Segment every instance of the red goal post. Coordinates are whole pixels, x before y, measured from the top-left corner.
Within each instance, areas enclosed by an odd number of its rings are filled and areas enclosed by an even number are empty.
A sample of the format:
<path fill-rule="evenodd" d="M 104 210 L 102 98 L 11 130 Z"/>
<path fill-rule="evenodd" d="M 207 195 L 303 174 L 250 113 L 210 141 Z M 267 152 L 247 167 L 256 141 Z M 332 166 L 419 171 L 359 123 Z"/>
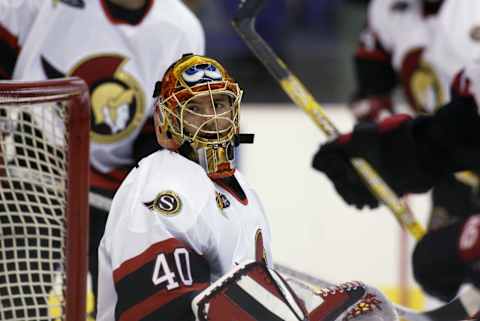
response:
<path fill-rule="evenodd" d="M 84 82 L 76 77 L 63 79 L 32 82 L 0 81 L 0 320 L 21 320 L 38 321 L 49 320 L 86 321 L 86 296 L 88 229 L 88 177 L 90 110 L 88 89 Z"/>

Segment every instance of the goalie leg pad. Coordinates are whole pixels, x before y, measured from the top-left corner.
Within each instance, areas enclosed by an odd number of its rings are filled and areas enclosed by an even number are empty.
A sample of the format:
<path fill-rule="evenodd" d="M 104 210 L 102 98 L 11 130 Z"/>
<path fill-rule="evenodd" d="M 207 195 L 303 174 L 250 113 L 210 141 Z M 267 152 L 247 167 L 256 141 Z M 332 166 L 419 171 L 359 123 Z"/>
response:
<path fill-rule="evenodd" d="M 198 321 L 220 321 L 231 320 L 233 315 L 236 321 L 302 321 L 307 320 L 304 310 L 295 294 L 277 273 L 258 261 L 239 266 L 204 290 L 192 301 L 192 308 Z"/>

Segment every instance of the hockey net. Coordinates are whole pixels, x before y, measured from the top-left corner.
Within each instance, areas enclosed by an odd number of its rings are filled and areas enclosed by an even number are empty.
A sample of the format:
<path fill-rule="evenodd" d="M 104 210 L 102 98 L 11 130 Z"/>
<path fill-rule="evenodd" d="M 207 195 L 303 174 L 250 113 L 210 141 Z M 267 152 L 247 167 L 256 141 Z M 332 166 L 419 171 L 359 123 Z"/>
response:
<path fill-rule="evenodd" d="M 54 320 L 85 321 L 88 213 L 87 201 L 88 185 L 88 159 L 89 111 L 88 89 L 78 77 L 40 82 L 0 82 L 0 320 L 20 320 L 33 321 Z"/>

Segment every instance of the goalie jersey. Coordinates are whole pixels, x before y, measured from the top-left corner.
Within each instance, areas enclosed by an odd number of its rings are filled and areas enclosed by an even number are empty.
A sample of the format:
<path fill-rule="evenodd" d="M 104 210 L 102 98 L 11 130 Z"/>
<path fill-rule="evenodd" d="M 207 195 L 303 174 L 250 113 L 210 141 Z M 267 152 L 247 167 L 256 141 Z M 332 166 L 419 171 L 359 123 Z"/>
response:
<path fill-rule="evenodd" d="M 156 81 L 161 78 L 169 65 L 185 53 L 204 54 L 204 33 L 199 21 L 180 0 L 148 0 L 143 17 L 134 23 L 120 19 L 111 3 L 105 0 L 0 0 L 0 78 L 23 80 L 40 80 L 73 76 L 81 77 L 89 86 L 92 104 L 90 146 L 91 184 L 95 187 L 114 191 L 131 168 L 148 152 L 138 157 L 134 149 L 142 134 L 154 137 L 151 105 L 151 91 Z"/>
<path fill-rule="evenodd" d="M 133 315 L 135 320 L 187 320 L 193 317 L 190 306 L 191 299 L 199 292 L 240 263 L 246 260 L 262 260 L 271 265 L 269 226 L 262 207 L 255 193 L 244 180 L 243 176 L 236 170 L 235 177 L 246 195 L 246 199 L 238 200 L 229 192 L 213 182 L 202 167 L 174 152 L 163 150 L 144 158 L 129 174 L 115 195 L 104 235 L 99 250 L 100 269 L 99 280 L 98 321 L 131 320 Z"/>

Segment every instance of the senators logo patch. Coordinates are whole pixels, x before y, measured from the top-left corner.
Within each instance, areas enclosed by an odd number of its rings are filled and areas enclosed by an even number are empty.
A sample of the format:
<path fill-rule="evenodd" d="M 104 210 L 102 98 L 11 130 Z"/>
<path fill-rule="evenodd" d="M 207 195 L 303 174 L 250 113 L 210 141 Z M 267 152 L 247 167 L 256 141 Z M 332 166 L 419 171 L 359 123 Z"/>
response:
<path fill-rule="evenodd" d="M 224 209 L 229 208 L 231 204 L 230 202 L 225 195 L 220 193 L 216 192 L 216 200 L 218 208 L 223 210 Z"/>
<path fill-rule="evenodd" d="M 437 109 L 445 103 L 445 97 L 440 80 L 434 68 L 423 60 L 418 69 L 412 74 L 409 85 L 413 101 L 414 99 L 415 108 L 418 112 L 431 113 Z"/>
<path fill-rule="evenodd" d="M 101 54 L 86 57 L 79 61 L 67 74 L 56 67 L 45 57 L 41 57 L 42 67 L 48 79 L 70 76 L 76 76 L 84 80 L 89 87 L 92 107 L 91 114 L 91 131 L 90 135 L 92 142 L 99 144 L 112 144 L 127 139 L 140 127 L 145 116 L 145 95 L 138 80 L 132 75 L 124 70 L 125 64 L 130 60 L 126 57 L 116 54 Z"/>
<path fill-rule="evenodd" d="M 166 191 L 158 194 L 154 200 L 149 202 L 144 203 L 145 206 L 151 210 L 152 210 L 166 216 L 172 216 L 177 215 L 181 208 L 181 201 L 179 197 L 175 192 L 171 191 Z"/>

